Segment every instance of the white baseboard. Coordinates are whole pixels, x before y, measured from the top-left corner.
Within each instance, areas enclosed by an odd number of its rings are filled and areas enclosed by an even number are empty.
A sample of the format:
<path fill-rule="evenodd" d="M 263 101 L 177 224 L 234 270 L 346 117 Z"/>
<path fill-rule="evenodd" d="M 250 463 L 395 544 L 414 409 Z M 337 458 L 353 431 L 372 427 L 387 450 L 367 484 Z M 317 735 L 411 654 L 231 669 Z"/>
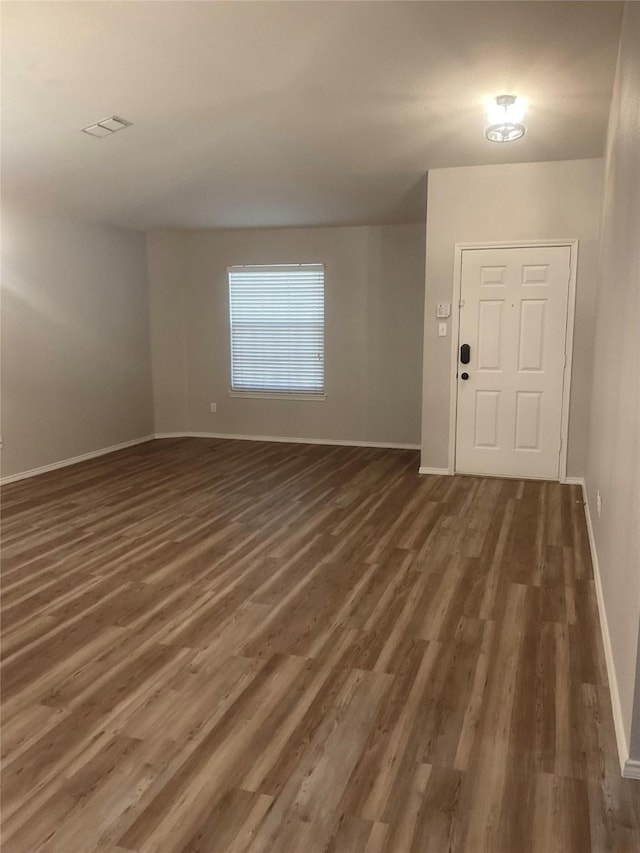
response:
<path fill-rule="evenodd" d="M 438 468 L 422 466 L 419 469 L 419 474 L 424 475 L 431 475 L 448 476 L 452 475 L 448 468 Z"/>
<path fill-rule="evenodd" d="M 143 437 L 132 440 L 62 460 L 22 472 L 4 477 L 0 479 L 0 484 L 3 485 L 29 478 L 75 464 L 105 455 L 153 440 L 154 435 L 148 435 Z"/>
<path fill-rule="evenodd" d="M 153 438 L 157 439 L 174 438 L 203 438 L 233 440 L 307 444 L 337 446 L 346 446 L 412 450 L 420 450 L 420 445 L 414 444 L 344 440 L 320 439 L 308 438 L 234 434 L 203 432 L 186 431 L 182 432 L 166 432 L 154 434 Z"/>
<path fill-rule="evenodd" d="M 612 647 L 605 604 L 600 571 L 587 493 L 586 484 L 584 478 L 571 478 L 570 483 L 581 485 L 584 503 L 585 514 L 590 548 L 593 566 L 595 588 L 609 685 L 619 761 L 622 775 L 629 778 L 640 778 L 640 763 L 629 759 L 629 748 L 624 728 L 623 718 Z M 637 776 L 631 775 L 638 772 Z"/>
<path fill-rule="evenodd" d="M 561 479 L 560 483 L 568 485 L 578 485 L 582 487 L 584 494 L 585 488 L 585 482 L 583 477 L 568 476 L 563 479 Z"/>
<path fill-rule="evenodd" d="M 623 774 L 624 778 L 635 779 L 640 780 L 640 761 L 632 759 L 627 759 L 624 765 Z"/>

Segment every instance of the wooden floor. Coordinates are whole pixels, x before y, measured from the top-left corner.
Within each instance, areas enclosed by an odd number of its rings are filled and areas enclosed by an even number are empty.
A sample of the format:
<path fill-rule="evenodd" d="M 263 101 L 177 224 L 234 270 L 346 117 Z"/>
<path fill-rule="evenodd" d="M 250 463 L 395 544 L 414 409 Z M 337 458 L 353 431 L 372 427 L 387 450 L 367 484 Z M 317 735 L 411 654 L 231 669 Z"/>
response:
<path fill-rule="evenodd" d="M 580 490 L 559 484 L 459 477 L 417 476 L 417 453 L 406 451 L 181 439 L 157 441 L 4 488 L 3 703 L 3 853 L 429 853 L 574 853 L 640 851 L 640 784 L 620 778 Z"/>

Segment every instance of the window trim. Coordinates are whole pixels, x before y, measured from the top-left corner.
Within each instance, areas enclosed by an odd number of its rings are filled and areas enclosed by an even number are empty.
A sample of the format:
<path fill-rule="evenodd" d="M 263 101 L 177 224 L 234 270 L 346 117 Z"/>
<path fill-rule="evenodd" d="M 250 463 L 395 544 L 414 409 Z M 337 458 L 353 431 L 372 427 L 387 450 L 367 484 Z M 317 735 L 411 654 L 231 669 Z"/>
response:
<path fill-rule="evenodd" d="M 285 392 L 267 391 L 261 392 L 248 390 L 246 391 L 228 390 L 228 397 L 239 398 L 270 399 L 284 399 L 304 401 L 323 401 L 327 399 L 326 393 L 318 394 L 307 394 L 300 392 Z"/>
<path fill-rule="evenodd" d="M 326 265 L 319 261 L 308 262 L 283 263 L 231 264 L 226 267 L 226 289 L 228 308 L 227 315 L 229 319 L 228 333 L 229 337 L 229 388 L 227 393 L 230 398 L 263 399 L 272 399 L 302 401 L 327 401 L 326 377 Z M 323 390 L 319 393 L 308 393 L 300 390 L 294 391 L 283 391 L 267 389 L 263 390 L 252 389 L 242 390 L 232 388 L 233 368 L 233 359 L 231 314 L 230 273 L 238 270 L 267 269 L 275 271 L 282 270 L 303 269 L 308 267 L 321 267 L 323 275 L 323 315 L 322 332 L 323 354 L 322 362 L 323 366 Z"/>

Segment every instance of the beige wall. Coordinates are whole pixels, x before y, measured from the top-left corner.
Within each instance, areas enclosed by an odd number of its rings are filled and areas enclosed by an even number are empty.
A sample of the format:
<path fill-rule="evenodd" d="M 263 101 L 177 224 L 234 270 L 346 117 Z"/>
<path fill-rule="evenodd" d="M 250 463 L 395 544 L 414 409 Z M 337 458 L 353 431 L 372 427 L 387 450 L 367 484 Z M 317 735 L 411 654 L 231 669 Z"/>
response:
<path fill-rule="evenodd" d="M 408 444 L 419 444 L 424 260 L 424 225 L 227 231 L 151 232 L 148 242 L 156 432 L 187 431 L 229 434 Z M 230 381 L 227 267 L 234 264 L 280 263 L 320 262 L 325 264 L 326 353 L 326 401 L 271 400 L 228 397 Z M 210 414 L 209 402 L 217 403 L 217 414 Z"/>
<path fill-rule="evenodd" d="M 567 471 L 569 476 L 583 476 L 585 463 L 590 389 L 590 371 L 596 280 L 597 240 L 603 162 L 591 160 L 534 163 L 440 169 L 429 172 L 428 192 L 422 429 L 422 466 L 434 468 L 448 468 L 449 404 L 450 399 L 451 337 L 437 337 L 436 303 L 452 301 L 455 243 L 578 238 L 579 248 Z"/>
<path fill-rule="evenodd" d="M 2 474 L 3 478 L 150 434 L 152 430 L 148 317 L 144 235 L 133 231 L 36 216 L 4 207 L 2 222 L 2 376 Z"/>
<path fill-rule="evenodd" d="M 154 422 L 156 432 L 182 432 L 187 430 L 187 369 L 186 354 L 185 309 L 187 294 L 187 283 L 185 267 L 185 248 L 187 233 L 181 230 L 149 232 L 147 236 L 147 264 L 149 287 L 150 328 L 152 367 Z"/>
<path fill-rule="evenodd" d="M 631 745 L 631 757 L 640 761 L 640 685 L 636 686 L 635 719 L 632 732 L 640 604 L 640 180 L 640 3 L 626 4 L 610 118 L 605 171 L 593 370 L 592 399 L 586 477 L 588 496 L 623 725 L 625 742 Z M 596 489 L 602 496 L 602 517 L 596 514 Z"/>

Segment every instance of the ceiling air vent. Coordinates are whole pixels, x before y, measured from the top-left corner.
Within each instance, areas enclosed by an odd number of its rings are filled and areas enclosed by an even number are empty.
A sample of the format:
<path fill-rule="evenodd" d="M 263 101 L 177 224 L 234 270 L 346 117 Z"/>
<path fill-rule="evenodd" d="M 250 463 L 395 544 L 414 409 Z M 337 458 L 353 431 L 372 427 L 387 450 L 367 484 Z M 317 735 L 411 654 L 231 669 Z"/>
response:
<path fill-rule="evenodd" d="M 108 136 L 132 125 L 133 123 L 117 116 L 111 116 L 96 123 L 83 128 L 82 132 L 98 138 Z"/>

